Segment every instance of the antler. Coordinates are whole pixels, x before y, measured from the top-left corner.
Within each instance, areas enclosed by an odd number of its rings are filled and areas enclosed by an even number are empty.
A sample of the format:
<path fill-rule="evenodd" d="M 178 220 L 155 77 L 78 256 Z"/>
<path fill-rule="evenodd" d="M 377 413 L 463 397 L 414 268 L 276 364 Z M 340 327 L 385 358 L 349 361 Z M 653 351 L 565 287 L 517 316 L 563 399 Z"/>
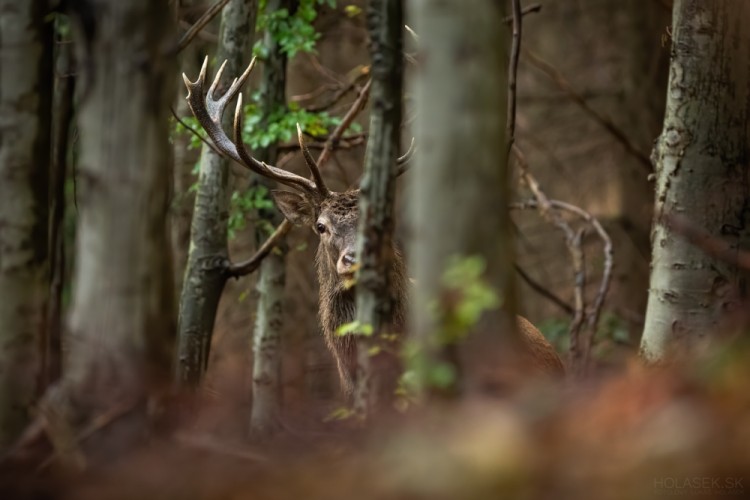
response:
<path fill-rule="evenodd" d="M 256 62 L 254 57 L 240 78 L 235 78 L 229 89 L 218 99 L 214 95 L 218 87 L 226 62 L 221 65 L 204 98 L 204 88 L 206 77 L 208 58 L 206 57 L 196 81 L 192 83 L 184 73 L 183 78 L 188 91 L 187 101 L 194 115 L 218 149 L 232 159 L 256 173 L 286 185 L 297 188 L 314 197 L 326 196 L 329 192 L 324 183 L 318 167 L 303 142 L 301 131 L 298 124 L 298 136 L 306 163 L 312 174 L 314 181 L 257 160 L 248 153 L 242 138 L 242 94 L 239 93 L 234 119 L 234 141 L 230 140 L 220 124 L 227 103 L 238 94 L 239 90 L 246 81 Z"/>

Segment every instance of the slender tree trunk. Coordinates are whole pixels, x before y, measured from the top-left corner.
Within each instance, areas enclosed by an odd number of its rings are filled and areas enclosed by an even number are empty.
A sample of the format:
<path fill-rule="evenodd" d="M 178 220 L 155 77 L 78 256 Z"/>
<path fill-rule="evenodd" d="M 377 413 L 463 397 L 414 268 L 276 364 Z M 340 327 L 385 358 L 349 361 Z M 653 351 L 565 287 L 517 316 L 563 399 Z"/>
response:
<path fill-rule="evenodd" d="M 193 138 L 191 130 L 180 134 L 175 134 L 173 139 L 174 151 L 174 169 L 170 218 L 171 241 L 174 264 L 176 290 L 181 293 L 188 259 L 192 216 L 195 202 L 195 195 L 191 188 L 196 181 L 194 169 L 202 151 L 188 148 Z M 206 44 L 195 38 L 180 54 L 180 75 L 176 75 L 175 82 L 178 90 L 174 107 L 175 113 L 180 118 L 193 117 L 185 97 L 185 88 L 181 74 L 186 74 L 192 78 L 197 75 L 204 55 L 207 51 Z M 194 0 L 175 1 L 175 20 L 182 10 L 192 10 L 198 2 Z"/>
<path fill-rule="evenodd" d="M 43 412 L 75 425 L 116 408 L 139 409 L 131 415 L 145 415 L 145 400 L 164 387 L 171 365 L 174 335 L 174 304 L 171 263 L 166 224 L 170 168 L 168 103 L 172 101 L 174 68 L 161 54 L 174 35 L 167 3 L 147 0 L 91 0 L 89 7 L 97 22 L 91 44 L 91 59 L 81 81 L 89 82 L 79 113 L 81 145 L 77 176 L 79 222 L 76 242 L 77 262 L 74 277 L 75 284 L 62 390 L 49 392 Z M 124 446 L 143 431 L 142 420 L 125 419 L 136 426 L 114 426 L 137 434 L 117 434 Z"/>
<path fill-rule="evenodd" d="M 47 304 L 49 289 L 48 236 L 48 210 L 47 203 L 49 176 L 52 79 L 52 51 L 51 24 L 44 20 L 48 12 L 48 3 L 43 0 L 0 0 L 0 450 L 13 441 L 28 422 L 30 406 L 39 393 L 42 374 L 42 343 L 45 338 Z"/>
<path fill-rule="evenodd" d="M 380 365 L 393 365 L 398 355 L 392 342 L 383 340 L 383 334 L 392 334 L 396 298 L 391 292 L 390 275 L 394 262 L 393 246 L 395 186 L 396 182 L 396 161 L 398 156 L 402 110 L 401 101 L 403 73 L 403 4 L 401 0 L 370 0 L 367 11 L 368 28 L 370 32 L 373 80 L 371 94 L 370 132 L 365 159 L 365 171 L 361 186 L 357 254 L 360 265 L 357 280 L 357 320 L 360 324 L 372 326 L 372 337 L 358 344 L 358 367 L 355 406 L 358 413 L 365 416 L 373 409 L 386 403 L 393 395 L 398 371 Z"/>
<path fill-rule="evenodd" d="M 750 3 L 742 0 L 676 0 L 673 7 L 672 52 L 664 126 L 653 153 L 657 173 L 655 213 L 652 234 L 653 251 L 648 305 L 641 347 L 643 356 L 649 360 L 661 360 L 678 350 L 699 345 L 715 331 L 741 281 L 736 268 L 711 258 L 676 234 L 665 221 L 664 217 L 672 214 L 684 217 L 717 237 L 730 242 L 736 248 L 748 237 L 747 220 L 747 201 L 750 195 L 748 169 L 750 130 L 748 126 L 750 93 L 750 32 L 745 24 L 750 17 Z"/>
<path fill-rule="evenodd" d="M 508 215 L 508 179 L 505 128 L 507 86 L 506 30 L 500 29 L 504 16 L 503 2 L 488 0 L 468 0 L 460 2 L 446 2 L 439 0 L 416 0 L 410 3 L 410 17 L 419 36 L 420 73 L 416 85 L 418 113 L 415 122 L 415 136 L 420 149 L 413 166 L 411 189 L 413 244 L 410 269 L 416 279 L 413 315 L 415 333 L 429 360 L 424 376 L 437 364 L 444 384 L 452 391 L 479 386 L 500 367 L 513 363 L 513 348 L 519 344 L 514 323 L 513 248 Z M 466 344 L 459 349 L 456 342 L 438 338 L 437 333 L 444 327 L 429 306 L 437 301 L 439 311 L 445 311 L 462 298 L 446 287 L 442 278 L 453 259 L 476 258 L 486 266 L 480 277 L 493 287 L 504 305 L 485 314 L 485 321 L 473 328 Z M 454 377 L 452 384 L 445 383 L 448 372 Z"/>
<path fill-rule="evenodd" d="M 227 224 L 229 213 L 230 174 L 229 161 L 216 154 L 211 148 L 204 146 L 201 155 L 201 166 L 192 224 L 190 250 L 180 302 L 178 362 L 177 371 L 178 381 L 190 387 L 197 387 L 205 374 L 210 350 L 212 333 L 219 301 L 227 278 L 225 265 L 228 258 L 227 239 Z M 218 93 L 226 91 L 232 78 L 242 72 L 249 56 L 255 25 L 256 0 L 231 0 L 223 10 L 220 32 L 220 41 L 217 50 L 217 62 L 227 61 L 223 86 Z M 233 115 L 226 112 L 223 124 L 226 130 L 230 130 Z"/>
<path fill-rule="evenodd" d="M 282 401 L 281 373 L 283 310 L 283 301 L 286 276 L 286 244 L 282 243 L 278 248 L 264 259 L 259 269 L 257 288 L 259 294 L 253 338 L 253 380 L 252 387 L 253 401 L 250 419 L 250 433 L 256 435 L 263 435 L 278 429 Z M 266 117 L 286 104 L 286 73 L 287 57 L 268 29 L 263 37 L 268 56 L 264 61 L 260 103 L 261 116 Z M 276 207 L 259 212 L 259 219 L 256 225 L 256 239 L 259 245 L 269 237 L 265 228 L 270 223 L 274 228 L 284 219 Z M 284 8 L 293 13 L 297 4 L 297 0 L 268 0 L 266 7 L 268 13 Z M 256 150 L 256 156 L 260 161 L 275 162 L 277 155 L 276 144 Z M 271 187 L 269 180 L 257 178 L 255 183 Z"/>
<path fill-rule="evenodd" d="M 49 204 L 50 210 L 49 234 L 50 256 L 50 292 L 47 337 L 45 344 L 44 381 L 46 386 L 60 378 L 62 363 L 63 311 L 63 291 L 68 278 L 66 271 L 66 241 L 64 227 L 66 202 L 65 193 L 65 185 L 68 178 L 68 166 L 70 133 L 74 118 L 73 103 L 75 91 L 75 79 L 73 66 L 72 41 L 69 37 L 59 37 L 56 44 L 52 132 L 52 159 L 51 163 Z"/>

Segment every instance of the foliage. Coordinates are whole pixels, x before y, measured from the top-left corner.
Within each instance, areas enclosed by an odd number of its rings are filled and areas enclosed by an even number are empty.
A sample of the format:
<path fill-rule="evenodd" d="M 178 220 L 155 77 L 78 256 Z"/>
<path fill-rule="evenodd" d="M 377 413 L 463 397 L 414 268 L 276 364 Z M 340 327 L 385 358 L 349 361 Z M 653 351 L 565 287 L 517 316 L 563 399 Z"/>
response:
<path fill-rule="evenodd" d="M 570 319 L 568 318 L 563 319 L 557 318 L 550 318 L 542 321 L 537 326 L 540 331 L 544 336 L 555 348 L 559 352 L 566 352 L 569 348 L 569 338 L 568 331 L 570 327 Z"/>
<path fill-rule="evenodd" d="M 361 14 L 362 10 L 359 6 L 352 4 L 344 6 L 344 11 L 348 17 L 352 18 L 357 16 Z"/>
<path fill-rule="evenodd" d="M 464 338 L 478 322 L 485 312 L 496 309 L 500 306 L 501 300 L 494 288 L 487 283 L 483 276 L 487 265 L 481 256 L 460 257 L 454 256 L 448 263 L 441 279 L 441 288 L 439 296 L 429 305 L 436 329 L 427 346 L 414 342 L 407 342 L 401 354 L 409 368 L 403 375 L 397 392 L 407 399 L 412 398 L 419 393 L 422 385 L 439 389 L 448 389 L 454 384 L 457 374 L 453 365 L 446 361 L 437 360 L 428 354 L 428 350 L 439 350 L 443 347 L 457 343 Z"/>
<path fill-rule="evenodd" d="M 594 337 L 594 343 L 592 351 L 593 357 L 598 360 L 605 361 L 611 357 L 615 349 L 619 346 L 628 348 L 633 347 L 627 323 L 622 318 L 611 312 L 604 311 L 600 320 L 597 331 Z M 551 318 L 538 324 L 539 329 L 555 348 L 559 352 L 567 352 L 570 344 L 569 337 L 570 319 Z"/>
<path fill-rule="evenodd" d="M 484 312 L 498 308 L 501 302 L 496 292 L 483 278 L 486 265 L 483 259 L 477 255 L 463 258 L 453 257 L 448 263 L 441 280 L 442 288 L 439 298 L 430 305 L 431 311 L 435 318 L 438 329 L 437 336 L 439 342 L 444 345 L 460 341 L 479 320 Z"/>
<path fill-rule="evenodd" d="M 357 335 L 366 337 L 370 337 L 373 333 L 373 329 L 372 325 L 368 324 L 363 324 L 358 321 L 354 321 L 342 324 L 337 328 L 335 333 L 338 336 Z"/>
<path fill-rule="evenodd" d="M 278 9 L 269 13 L 266 8 L 268 0 L 261 0 L 259 6 L 260 13 L 257 23 L 257 31 L 268 31 L 284 53 L 289 57 L 293 57 L 299 52 L 314 52 L 316 41 L 320 38 L 320 34 L 314 28 L 312 23 L 317 16 L 316 5 L 327 5 L 334 9 L 336 5 L 336 0 L 300 0 L 298 7 L 294 13 L 290 13 L 288 9 Z M 255 55 L 262 59 L 267 58 L 269 48 L 265 45 L 262 39 L 256 42 L 253 51 Z"/>
<path fill-rule="evenodd" d="M 256 211 L 270 209 L 275 206 L 269 196 L 269 191 L 266 186 L 260 184 L 252 186 L 244 192 L 233 191 L 230 202 L 230 213 L 228 223 L 228 236 L 230 240 L 235 238 L 237 232 L 243 230 L 246 226 L 246 222 L 249 215 Z"/>
<path fill-rule="evenodd" d="M 260 114 L 260 107 L 257 103 L 260 96 L 256 93 L 253 97 L 254 102 L 245 106 L 245 119 L 243 133 L 243 140 L 253 149 L 265 147 L 277 142 L 290 142 L 296 135 L 296 125 L 299 124 L 304 132 L 314 137 L 319 138 L 325 137 L 337 126 L 341 123 L 341 118 L 331 116 L 326 112 L 313 113 L 302 108 L 296 103 L 290 103 L 288 107 L 278 107 L 265 116 Z M 355 132 L 360 130 L 357 125 L 350 129 Z"/>

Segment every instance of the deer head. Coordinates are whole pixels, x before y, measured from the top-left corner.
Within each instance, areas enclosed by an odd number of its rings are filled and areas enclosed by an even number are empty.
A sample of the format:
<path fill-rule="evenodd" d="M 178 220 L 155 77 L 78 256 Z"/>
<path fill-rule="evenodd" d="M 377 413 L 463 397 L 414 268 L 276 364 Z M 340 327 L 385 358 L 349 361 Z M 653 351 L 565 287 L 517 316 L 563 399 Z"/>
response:
<path fill-rule="evenodd" d="M 292 224 L 311 227 L 319 236 L 320 240 L 318 255 L 318 264 L 324 266 L 343 280 L 351 278 L 356 268 L 356 237 L 358 222 L 358 207 L 359 189 L 345 192 L 329 192 L 325 197 L 318 199 L 312 198 L 303 193 L 297 193 L 285 191 L 273 191 L 272 196 L 280 210 Z"/>
<path fill-rule="evenodd" d="M 217 98 L 216 93 L 226 62 L 219 69 L 204 98 L 207 64 L 207 57 L 196 81 L 192 82 L 183 74 L 188 93 L 187 100 L 193 113 L 215 145 L 223 154 L 256 173 L 292 188 L 297 192 L 272 190 L 272 196 L 280 210 L 291 223 L 310 227 L 321 237 L 318 252 L 318 264 L 319 278 L 330 282 L 331 277 L 336 277 L 339 286 L 343 286 L 355 271 L 356 259 L 355 250 L 358 221 L 358 207 L 359 189 L 342 192 L 331 192 L 325 185 L 318 166 L 305 144 L 301 129 L 297 126 L 299 144 L 306 164 L 312 175 L 309 179 L 264 163 L 252 157 L 248 152 L 241 138 L 242 127 L 242 95 L 239 91 L 257 62 L 255 57 L 241 76 L 235 79 L 223 96 Z M 230 140 L 220 124 L 226 105 L 234 96 L 238 96 L 233 125 L 234 139 Z M 398 176 L 407 170 L 405 166 L 414 153 L 414 140 L 409 149 L 398 161 Z"/>

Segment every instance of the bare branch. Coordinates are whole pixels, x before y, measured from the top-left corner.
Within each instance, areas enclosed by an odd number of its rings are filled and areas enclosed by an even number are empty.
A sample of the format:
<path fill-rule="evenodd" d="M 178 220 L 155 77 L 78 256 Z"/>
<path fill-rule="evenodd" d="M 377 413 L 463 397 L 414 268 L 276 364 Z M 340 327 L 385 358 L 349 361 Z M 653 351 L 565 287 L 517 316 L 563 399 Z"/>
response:
<path fill-rule="evenodd" d="M 542 8 L 542 4 L 532 4 L 520 10 L 520 16 L 524 16 L 528 14 L 540 12 Z M 514 6 L 513 11 L 513 15 L 505 17 L 504 21 L 507 24 L 512 24 L 516 15 L 516 10 Z"/>
<path fill-rule="evenodd" d="M 509 147 L 508 152 L 515 139 L 516 104 L 517 76 L 517 72 L 520 53 L 520 46 L 522 34 L 522 13 L 520 4 L 520 0 L 511 0 L 513 14 L 512 17 L 512 24 L 513 28 L 508 77 L 508 89 L 507 122 L 506 126 L 507 140 Z"/>
<path fill-rule="evenodd" d="M 587 114 L 591 117 L 624 146 L 627 151 L 638 160 L 650 174 L 654 170 L 650 160 L 649 156 L 636 147 L 630 140 L 627 135 L 608 118 L 602 115 L 591 107 L 581 95 L 577 92 L 566 78 L 553 66 L 528 49 L 523 48 L 523 53 L 529 61 L 551 79 L 557 86 L 561 90 Z"/>
<path fill-rule="evenodd" d="M 514 267 L 519 275 L 527 285 L 543 297 L 547 299 L 568 314 L 572 316 L 575 312 L 574 308 L 551 291 L 546 288 L 529 275 L 524 269 L 515 263 Z"/>
<path fill-rule="evenodd" d="M 169 52 L 168 50 L 169 55 L 175 55 L 185 49 L 190 43 L 213 18 L 225 7 L 229 0 L 217 0 L 217 2 L 208 9 L 183 35 L 174 47 Z"/>
<path fill-rule="evenodd" d="M 603 247 L 604 261 L 602 279 L 593 304 L 586 313 L 587 319 L 586 323 L 587 331 L 583 344 L 575 344 L 583 348 L 578 354 L 587 362 L 593 342 L 594 336 L 598 327 L 598 323 L 605 299 L 610 287 L 613 264 L 613 246 L 610 237 L 599 221 L 589 213 L 577 206 L 557 200 L 546 199 L 547 210 L 558 210 L 568 212 L 590 224 L 602 241 Z M 531 208 L 541 210 L 542 203 L 538 199 L 511 204 L 511 209 L 526 209 Z M 576 339 L 571 338 L 571 347 Z M 578 286 L 578 278 L 576 278 L 576 289 Z"/>
<path fill-rule="evenodd" d="M 222 157 L 226 158 L 226 156 L 214 146 L 211 142 L 206 139 L 195 129 L 187 123 L 179 116 L 170 104 L 170 110 L 175 120 L 187 130 L 197 137 L 208 147 L 213 150 L 213 152 Z"/>
<path fill-rule="evenodd" d="M 291 229 L 292 225 L 287 218 L 275 229 L 272 234 L 255 253 L 255 254 L 245 261 L 237 264 L 231 264 L 226 268 L 229 275 L 236 278 L 250 274 L 258 269 L 263 260 L 271 253 L 276 246 Z"/>

